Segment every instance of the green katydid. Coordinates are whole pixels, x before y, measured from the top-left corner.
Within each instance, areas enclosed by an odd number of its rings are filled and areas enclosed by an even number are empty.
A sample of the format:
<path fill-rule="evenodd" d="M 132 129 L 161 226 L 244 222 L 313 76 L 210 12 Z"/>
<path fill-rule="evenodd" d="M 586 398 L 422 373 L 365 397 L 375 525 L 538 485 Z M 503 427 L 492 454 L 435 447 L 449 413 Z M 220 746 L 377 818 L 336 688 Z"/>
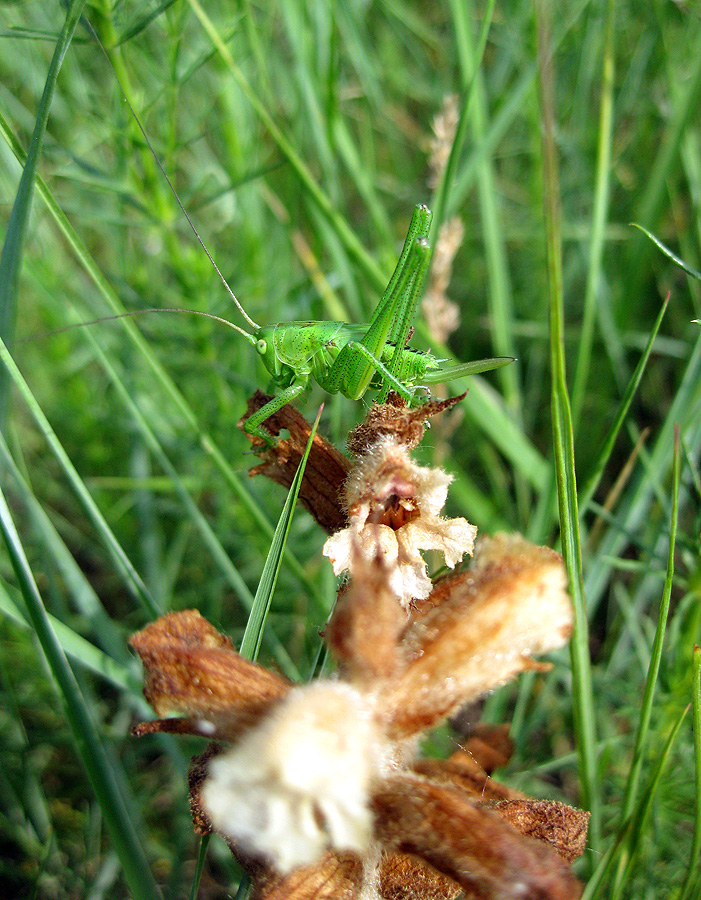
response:
<path fill-rule="evenodd" d="M 247 314 L 220 271 L 178 195 L 128 98 L 124 99 L 158 166 L 194 234 L 240 313 L 254 331 L 249 332 L 223 318 L 199 311 L 182 309 L 164 309 L 159 311 L 195 313 L 223 322 L 244 336 L 255 348 L 271 376 L 272 386 L 280 392 L 245 421 L 244 430 L 273 446 L 278 442 L 263 426 L 266 419 L 304 392 L 312 378 L 328 393 L 341 393 L 351 399 L 360 399 L 369 388 L 379 388 L 382 402 L 393 389 L 410 404 L 427 386 L 494 369 L 512 362 L 512 358 L 492 358 L 444 367 L 445 360 L 407 346 L 412 322 L 431 257 L 428 241 L 432 214 L 426 206 L 419 205 L 415 209 L 397 266 L 368 324 L 353 325 L 340 321 L 306 321 L 260 326 Z M 139 310 L 128 316 L 157 310 Z"/>
<path fill-rule="evenodd" d="M 431 213 L 426 206 L 420 205 L 415 208 L 401 255 L 392 277 L 369 323 L 365 325 L 351 325 L 344 322 L 322 321 L 281 323 L 261 327 L 250 319 L 236 299 L 236 305 L 254 330 L 253 334 L 228 322 L 254 346 L 280 392 L 245 422 L 244 431 L 274 445 L 275 439 L 262 427 L 265 420 L 304 392 L 312 378 L 328 393 L 341 393 L 351 399 L 360 399 L 368 388 L 380 388 L 382 401 L 392 389 L 411 404 L 418 388 L 497 368 L 511 362 L 511 358 L 494 358 L 444 367 L 445 360 L 407 346 L 411 323 L 430 260 L 430 250 L 427 239 L 431 221 Z"/>
<path fill-rule="evenodd" d="M 512 362 L 510 357 L 491 358 L 445 366 L 446 360 L 407 346 L 413 317 L 430 261 L 430 248 L 427 240 L 432 214 L 426 206 L 418 205 L 415 209 L 397 266 L 368 324 L 353 325 L 342 321 L 300 321 L 260 326 L 247 314 L 219 270 L 178 196 L 174 194 L 191 227 L 240 313 L 253 330 L 249 332 L 224 318 L 200 311 L 181 308 L 144 309 L 124 314 L 130 316 L 153 312 L 190 313 L 217 320 L 237 331 L 255 348 L 271 377 L 271 388 L 280 392 L 244 422 L 244 431 L 261 439 L 270 446 L 275 446 L 278 440 L 262 426 L 267 419 L 306 390 L 313 378 L 327 393 L 341 393 L 350 399 L 360 399 L 368 389 L 379 388 L 378 400 L 384 401 L 392 389 L 411 405 L 427 386 L 495 369 Z"/>

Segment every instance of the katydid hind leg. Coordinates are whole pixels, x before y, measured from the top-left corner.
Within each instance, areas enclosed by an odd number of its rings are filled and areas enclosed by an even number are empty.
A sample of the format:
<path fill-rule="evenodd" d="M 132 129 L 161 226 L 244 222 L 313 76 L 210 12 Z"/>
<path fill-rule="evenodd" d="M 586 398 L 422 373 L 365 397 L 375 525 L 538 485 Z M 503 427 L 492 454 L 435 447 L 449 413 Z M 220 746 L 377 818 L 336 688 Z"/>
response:
<path fill-rule="evenodd" d="M 424 238 L 419 238 L 415 243 L 415 250 L 414 255 L 416 259 L 409 271 L 409 279 L 405 289 L 400 298 L 400 302 L 395 319 L 396 325 L 393 330 L 396 336 L 394 352 L 388 368 L 392 375 L 396 377 L 400 369 L 402 359 L 406 349 L 409 332 L 418 301 L 422 293 L 424 282 L 431 258 L 430 247 Z M 390 383 L 386 382 L 378 398 L 381 403 L 386 402 L 390 389 Z M 409 261 L 413 259 L 410 253 Z"/>
<path fill-rule="evenodd" d="M 412 287 L 416 282 L 417 273 L 424 272 L 428 262 L 429 250 L 424 238 L 415 238 L 402 265 L 399 279 L 395 281 L 391 296 L 385 295 L 361 342 L 368 354 L 358 353 L 354 342 L 348 342 L 334 362 L 334 380 L 338 383 L 335 389 L 352 399 L 357 399 L 364 395 L 376 372 L 387 373 L 392 376 L 392 382 L 387 382 L 393 389 L 399 383 L 392 368 L 378 362 L 386 343 L 389 331 L 395 326 L 396 318 L 406 314 L 405 306 L 412 301 Z M 392 361 L 396 370 L 403 345 Z M 406 323 L 404 343 L 411 323 L 409 317 Z M 402 394 L 410 394 L 404 388 Z"/>
<path fill-rule="evenodd" d="M 364 343 L 353 341 L 347 345 L 353 353 L 363 358 L 367 366 L 383 377 L 388 390 L 393 389 L 409 403 L 413 395 L 411 391 L 397 379 L 391 371 L 378 359 L 368 350 Z"/>
<path fill-rule="evenodd" d="M 422 382 L 427 385 L 447 383 L 457 379 L 490 371 L 506 366 L 515 361 L 514 357 L 497 357 L 495 358 L 488 358 L 447 366 L 442 366 L 434 370 L 427 371 L 422 378 Z"/>

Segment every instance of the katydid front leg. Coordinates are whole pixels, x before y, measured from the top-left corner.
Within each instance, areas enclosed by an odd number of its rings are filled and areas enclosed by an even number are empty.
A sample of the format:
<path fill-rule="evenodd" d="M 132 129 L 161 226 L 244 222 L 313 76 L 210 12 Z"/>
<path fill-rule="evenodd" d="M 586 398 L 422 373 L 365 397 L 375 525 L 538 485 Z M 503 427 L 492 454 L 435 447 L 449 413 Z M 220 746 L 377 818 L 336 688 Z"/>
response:
<path fill-rule="evenodd" d="M 243 428 L 245 433 L 258 437 L 271 447 L 276 447 L 280 440 L 262 427 L 262 423 L 279 411 L 282 407 L 296 399 L 306 388 L 306 380 L 294 382 L 294 383 L 273 398 L 260 409 L 251 415 L 245 422 Z"/>

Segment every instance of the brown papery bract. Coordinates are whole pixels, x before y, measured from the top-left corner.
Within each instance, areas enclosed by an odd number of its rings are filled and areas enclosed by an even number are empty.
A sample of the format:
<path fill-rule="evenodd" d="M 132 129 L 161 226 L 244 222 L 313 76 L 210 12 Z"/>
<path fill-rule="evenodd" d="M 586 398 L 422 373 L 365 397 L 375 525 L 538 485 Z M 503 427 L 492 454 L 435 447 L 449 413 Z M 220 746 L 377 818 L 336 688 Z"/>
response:
<path fill-rule="evenodd" d="M 379 702 L 386 707 L 389 733 L 396 738 L 413 734 L 436 725 L 460 706 L 507 682 L 522 671 L 539 667 L 532 657 L 564 645 L 571 631 L 573 618 L 571 602 L 566 591 L 566 577 L 559 555 L 548 549 L 533 546 L 519 536 L 498 535 L 493 539 L 479 543 L 473 567 L 442 582 L 443 601 L 412 625 L 404 637 L 402 647 L 407 664 L 401 676 L 378 687 Z"/>
<path fill-rule="evenodd" d="M 184 715 L 188 718 L 174 726 L 172 718 L 149 724 L 138 733 L 176 730 L 228 739 L 257 723 L 277 701 L 287 695 L 291 686 L 286 679 L 241 657 L 234 649 L 230 639 L 222 635 L 195 609 L 165 615 L 132 636 L 129 642 L 142 659 L 145 675 L 144 695 L 159 716 Z"/>

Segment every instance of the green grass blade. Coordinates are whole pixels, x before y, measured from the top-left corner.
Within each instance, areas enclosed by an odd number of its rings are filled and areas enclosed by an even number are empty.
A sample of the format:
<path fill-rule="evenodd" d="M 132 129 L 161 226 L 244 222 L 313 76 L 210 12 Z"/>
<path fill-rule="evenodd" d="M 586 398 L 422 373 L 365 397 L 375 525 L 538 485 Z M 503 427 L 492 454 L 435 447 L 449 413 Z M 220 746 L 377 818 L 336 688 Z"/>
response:
<path fill-rule="evenodd" d="M 86 0 L 71 0 L 63 27 L 56 44 L 44 87 L 26 160 L 8 224 L 0 260 L 0 337 L 10 349 L 13 345 L 17 307 L 17 297 L 22 259 L 32 202 L 36 172 L 41 153 L 51 105 L 60 68 L 85 4 Z M 7 410 L 9 383 L 7 375 L 4 371 L 0 375 L 0 427 L 4 428 L 4 422 Z"/>
<path fill-rule="evenodd" d="M 115 849 L 123 869 L 125 878 L 136 900 L 159 900 L 160 896 L 120 791 L 119 781 L 125 778 L 116 778 L 96 730 L 92 722 L 77 683 L 50 623 L 24 553 L 3 493 L 0 490 L 0 527 L 33 627 L 64 702 L 66 715 L 73 734 L 78 752 L 100 806 Z"/>
<path fill-rule="evenodd" d="M 643 789 L 640 802 L 631 820 L 631 827 L 628 833 L 628 840 L 625 845 L 625 857 L 627 861 L 624 871 L 610 895 L 613 900 L 617 900 L 622 896 L 636 862 L 636 858 L 640 848 L 640 843 L 645 831 L 645 823 L 650 813 L 655 795 L 659 785 L 670 753 L 688 711 L 688 706 L 679 715 L 671 731 L 656 765 Z"/>
<path fill-rule="evenodd" d="M 468 115 L 473 97 L 480 83 L 478 77 L 486 46 L 495 6 L 495 0 L 489 0 L 485 9 L 476 48 L 473 49 L 471 34 L 472 22 L 468 6 L 458 0 L 450 0 L 456 42 L 461 66 L 462 94 L 458 124 L 446 166 L 432 200 L 434 216 L 429 239 L 434 246 L 442 224 L 445 220 L 449 194 L 454 184 L 458 161 L 461 155 L 470 120 Z"/>
<path fill-rule="evenodd" d="M 614 841 L 601 858 L 582 895 L 581 900 L 596 900 L 601 894 L 606 878 L 622 847 L 628 844 L 627 853 L 629 858 L 628 871 L 634 860 L 635 850 L 643 830 L 643 825 L 648 815 L 667 760 L 688 710 L 684 709 L 678 717 L 669 735 L 656 766 L 643 790 L 641 799 L 633 814 L 619 830 Z M 607 893 L 607 898 L 612 897 L 611 893 Z"/>
<path fill-rule="evenodd" d="M 655 322 L 651 330 L 643 353 L 630 379 L 613 421 L 602 442 L 600 450 L 585 484 L 580 493 L 579 503 L 581 514 L 585 512 L 589 505 L 599 484 L 600 480 L 613 449 L 620 430 L 629 412 L 635 394 L 639 386 L 665 313 L 668 305 L 669 299 L 669 294 L 665 299 Z"/>
<path fill-rule="evenodd" d="M 173 403 L 187 425 L 192 431 L 205 453 L 211 458 L 233 492 L 251 515 L 264 536 L 272 538 L 274 531 L 273 526 L 260 509 L 226 457 L 211 436 L 202 427 L 194 410 L 158 360 L 133 321 L 128 316 L 117 320 L 140 355 L 145 361 L 157 382 Z M 37 190 L 61 233 L 115 315 L 122 315 L 126 310 L 115 292 L 95 263 L 87 248 L 78 235 L 41 178 L 37 177 Z M 0 132 L 17 159 L 22 163 L 24 156 L 4 116 L 0 112 Z M 313 587 L 303 567 L 295 557 L 288 552 L 288 561 L 297 578 L 311 591 Z"/>
<path fill-rule="evenodd" d="M 315 437 L 323 406 L 321 406 L 312 427 L 305 451 L 289 490 L 264 567 L 239 650 L 242 656 L 252 660 L 257 658 L 267 617 L 276 585 L 296 503 L 310 451 Z"/>
<path fill-rule="evenodd" d="M 562 548 L 574 609 L 574 628 L 570 647 L 573 675 L 573 703 L 583 800 L 590 813 L 589 844 L 595 850 L 599 847 L 601 823 L 596 754 L 596 736 L 587 615 L 584 596 L 572 420 L 566 380 L 564 349 L 564 294 L 562 270 L 562 246 L 559 174 L 554 132 L 554 77 L 550 31 L 550 7 L 545 0 L 536 0 L 539 75 L 538 82 L 540 104 L 544 191 L 544 213 L 546 229 L 550 316 L 550 342 L 552 386 L 551 395 L 555 465 Z"/>
<path fill-rule="evenodd" d="M 90 626 L 91 630 L 104 650 L 115 660 L 125 663 L 129 658 L 123 632 L 117 628 L 105 611 L 96 592 L 77 564 L 48 516 L 30 489 L 11 455 L 3 437 L 0 434 L 0 459 L 14 480 L 14 484 L 27 508 L 35 529 L 45 550 L 53 560 L 73 599 L 75 607 Z"/>
<path fill-rule="evenodd" d="M 590 373 L 594 327 L 596 319 L 596 303 L 602 276 L 602 266 L 610 193 L 611 159 L 613 134 L 615 45 L 615 0 L 606 0 L 601 85 L 595 189 L 590 236 L 588 246 L 588 263 L 579 346 L 572 392 L 572 404 L 574 427 L 577 432 L 587 383 Z"/>
<path fill-rule="evenodd" d="M 381 268 L 363 246 L 345 220 L 335 209 L 329 197 L 321 188 L 305 163 L 269 113 L 222 41 L 212 21 L 197 0 L 187 0 L 223 61 L 275 142 L 292 167 L 309 196 L 324 216 L 331 223 L 350 255 L 356 262 L 377 290 L 383 290 L 387 279 Z"/>
<path fill-rule="evenodd" d="M 675 445 L 672 492 L 672 507 L 666 577 L 642 700 L 631 765 L 629 770 L 625 793 L 621 806 L 620 820 L 623 824 L 631 814 L 639 791 L 645 746 L 649 731 L 655 693 L 662 657 L 662 652 L 670 604 L 674 572 L 674 560 L 676 539 L 681 461 L 678 430 L 675 435 Z M 622 877 L 628 863 L 624 853 L 619 860 L 619 876 Z M 620 889 L 620 879 L 615 887 Z"/>
<path fill-rule="evenodd" d="M 644 233 L 661 251 L 667 257 L 686 273 L 697 280 L 701 280 L 701 272 L 688 265 L 679 257 L 674 253 L 658 238 L 643 226 L 634 222 L 630 225 Z"/>
<path fill-rule="evenodd" d="M 19 370 L 4 344 L 0 340 L 0 357 L 10 377 L 22 396 L 33 418 L 60 465 L 76 495 L 81 502 L 86 512 L 124 581 L 135 597 L 152 616 L 158 615 L 158 608 L 138 573 L 119 544 L 76 469 L 69 458 Z"/>
<path fill-rule="evenodd" d="M 693 650 L 692 671 L 692 702 L 694 761 L 695 789 L 695 800 L 694 821 L 689 862 L 683 885 L 680 894 L 679 900 L 690 900 L 694 896 L 691 889 L 701 874 L 701 647 L 695 645 Z"/>
<path fill-rule="evenodd" d="M 98 676 L 120 690 L 125 690 L 135 695 L 141 691 L 142 680 L 124 666 L 53 616 L 47 613 L 49 623 L 63 652 L 82 667 Z M 31 630 L 32 624 L 27 614 L 9 595 L 0 582 L 0 611 L 12 621 Z"/>

